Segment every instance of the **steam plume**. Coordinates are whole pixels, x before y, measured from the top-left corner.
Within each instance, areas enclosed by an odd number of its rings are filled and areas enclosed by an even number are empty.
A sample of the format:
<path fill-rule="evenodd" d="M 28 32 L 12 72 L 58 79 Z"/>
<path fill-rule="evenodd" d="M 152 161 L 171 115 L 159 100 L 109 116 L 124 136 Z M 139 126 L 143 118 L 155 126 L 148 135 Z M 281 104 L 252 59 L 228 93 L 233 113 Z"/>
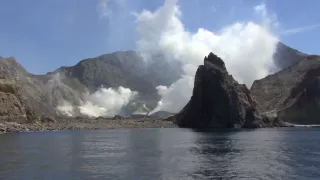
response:
<path fill-rule="evenodd" d="M 137 92 L 133 91 L 132 92 L 129 88 L 125 88 L 120 86 L 118 89 L 108 88 L 100 88 L 99 90 L 92 94 L 85 97 L 86 101 L 85 103 L 80 106 L 79 105 L 80 112 L 81 114 L 86 115 L 91 117 L 106 116 L 113 116 L 119 114 L 124 106 L 126 105 L 137 96 Z"/>
<path fill-rule="evenodd" d="M 92 94 L 87 93 L 79 96 L 75 96 L 72 98 L 74 102 L 78 102 L 77 104 L 73 103 L 63 98 L 60 94 L 59 99 L 60 103 L 56 108 L 59 114 L 71 117 L 79 115 L 83 115 L 91 117 L 106 116 L 113 116 L 119 114 L 126 105 L 137 96 L 138 93 L 129 89 L 130 88 L 125 88 L 121 86 L 117 88 L 106 88 L 102 87 Z M 61 81 L 62 76 L 58 73 L 53 75 L 51 80 L 49 80 L 49 89 L 58 88 L 62 88 L 66 89 L 70 88 Z"/>
<path fill-rule="evenodd" d="M 235 78 L 240 83 L 245 83 L 249 88 L 254 80 L 265 77 L 270 69 L 273 65 L 272 57 L 275 50 L 278 39 L 270 30 L 272 26 L 277 24 L 275 18 L 269 15 L 264 4 L 254 7 L 253 12 L 262 19 L 262 23 L 258 24 L 252 21 L 244 22 L 238 22 L 229 25 L 216 32 L 212 32 L 203 28 L 199 28 L 197 32 L 193 33 L 186 30 L 180 19 L 182 14 L 178 6 L 178 0 L 166 0 L 163 6 L 153 12 L 145 10 L 138 14 L 136 14 L 137 18 L 137 28 L 140 38 L 137 44 L 137 48 L 146 58 L 150 57 L 154 53 L 163 53 L 167 59 L 179 61 L 183 64 L 184 76 L 169 87 L 159 86 L 158 90 L 162 98 L 157 107 L 154 111 L 163 110 L 173 112 L 179 111 L 187 102 L 191 95 L 193 87 L 193 79 L 198 65 L 203 64 L 203 58 L 211 51 L 219 56 L 225 61 L 227 69 Z"/>

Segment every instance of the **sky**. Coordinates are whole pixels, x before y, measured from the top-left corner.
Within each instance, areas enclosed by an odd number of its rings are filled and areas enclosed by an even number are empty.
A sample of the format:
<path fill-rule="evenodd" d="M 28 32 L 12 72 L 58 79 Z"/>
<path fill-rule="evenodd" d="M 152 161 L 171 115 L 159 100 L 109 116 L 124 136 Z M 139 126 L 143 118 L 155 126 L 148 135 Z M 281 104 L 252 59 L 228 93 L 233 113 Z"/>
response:
<path fill-rule="evenodd" d="M 137 17 L 143 10 L 154 11 L 164 4 L 164 0 L 64 0 L 0 0 L 0 57 L 15 57 L 30 73 L 43 74 L 63 66 L 71 66 L 83 59 L 94 57 L 110 52 L 136 49 L 139 36 L 137 32 Z M 318 40 L 320 36 L 320 13 L 318 9 L 320 1 L 316 0 L 293 0 L 289 1 L 271 0 L 180 0 L 178 3 L 181 14 L 179 18 L 188 32 L 197 32 L 199 28 L 204 28 L 213 32 L 219 32 L 223 27 L 236 22 L 249 21 L 261 21 L 252 13 L 252 8 L 264 4 L 268 11 L 268 16 L 275 22 L 272 29 L 273 33 L 284 43 L 303 52 L 314 54 L 320 54 Z"/>

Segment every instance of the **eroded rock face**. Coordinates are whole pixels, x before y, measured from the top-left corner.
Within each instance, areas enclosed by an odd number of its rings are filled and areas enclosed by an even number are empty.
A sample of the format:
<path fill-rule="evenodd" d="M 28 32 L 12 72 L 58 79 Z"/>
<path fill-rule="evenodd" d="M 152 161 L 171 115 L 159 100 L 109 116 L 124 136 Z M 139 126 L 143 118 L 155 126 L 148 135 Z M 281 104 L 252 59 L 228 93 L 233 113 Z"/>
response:
<path fill-rule="evenodd" d="M 200 65 L 197 70 L 194 85 L 193 94 L 187 105 L 176 115 L 172 117 L 175 123 L 181 127 L 196 128 L 223 128 L 246 127 L 248 128 L 273 126 L 273 122 L 269 119 L 261 115 L 257 107 L 257 103 L 252 96 L 248 88 L 244 85 L 240 84 L 236 81 L 228 73 L 223 60 L 211 53 L 204 60 L 204 65 Z"/>
<path fill-rule="evenodd" d="M 87 93 L 92 94 L 102 87 L 111 88 L 125 87 L 137 92 L 139 96 L 132 100 L 132 104 L 138 104 L 135 106 L 128 106 L 123 108 L 121 114 L 127 115 L 131 114 L 141 107 L 139 104 L 145 104 L 148 109 L 154 109 L 161 97 L 158 94 L 156 87 L 160 85 L 168 86 L 179 79 L 182 71 L 180 63 L 170 61 L 165 61 L 163 56 L 159 55 L 152 56 L 153 61 L 145 61 L 137 52 L 131 51 L 122 51 L 103 55 L 93 58 L 86 59 L 81 61 L 74 66 L 68 67 L 62 67 L 52 72 L 42 75 L 35 75 L 28 72 L 13 58 L 4 58 L 0 57 L 0 77 L 10 80 L 24 87 L 21 93 L 24 103 L 33 109 L 38 115 L 61 116 L 66 116 L 65 112 L 61 112 L 57 107 L 62 106 L 66 102 L 75 107 L 79 106 L 87 99 L 82 95 Z M 82 116 L 79 110 L 75 108 L 74 112 L 70 113 L 74 116 Z"/>
<path fill-rule="evenodd" d="M 297 124 L 318 124 L 320 123 L 319 119 L 320 115 L 320 67 L 308 71 L 305 75 L 297 84 L 291 91 L 290 96 L 282 103 L 282 107 L 277 113 L 279 118 L 285 121 L 290 122 Z"/>
<path fill-rule="evenodd" d="M 320 98 L 320 83 L 319 79 L 320 75 L 320 56 L 310 55 L 304 59 L 277 73 L 266 77 L 260 80 L 256 80 L 251 87 L 251 91 L 259 103 L 259 107 L 262 112 L 275 114 L 280 120 L 296 124 L 320 124 L 320 106 L 319 102 Z"/>
<path fill-rule="evenodd" d="M 25 122 L 29 122 L 33 120 L 35 116 L 34 112 L 25 105 L 21 99 L 20 93 L 20 89 L 12 82 L 8 80 L 2 79 L 0 79 L 0 121 L 6 121 Z"/>

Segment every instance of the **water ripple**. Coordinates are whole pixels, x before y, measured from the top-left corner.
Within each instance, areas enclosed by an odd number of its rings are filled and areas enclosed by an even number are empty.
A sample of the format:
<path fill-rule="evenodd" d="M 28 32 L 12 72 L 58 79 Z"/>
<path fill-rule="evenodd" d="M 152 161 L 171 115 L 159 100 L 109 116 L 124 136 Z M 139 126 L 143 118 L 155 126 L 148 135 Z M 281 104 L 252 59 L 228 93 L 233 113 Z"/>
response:
<path fill-rule="evenodd" d="M 0 136 L 0 179 L 129 179 L 219 179 L 300 179 L 320 179 L 320 129 L 297 128 L 283 129 L 266 129 L 239 131 L 198 132 L 182 129 L 142 129 L 81 132 L 71 131 L 65 132 L 26 133 L 18 134 L 7 134 Z"/>

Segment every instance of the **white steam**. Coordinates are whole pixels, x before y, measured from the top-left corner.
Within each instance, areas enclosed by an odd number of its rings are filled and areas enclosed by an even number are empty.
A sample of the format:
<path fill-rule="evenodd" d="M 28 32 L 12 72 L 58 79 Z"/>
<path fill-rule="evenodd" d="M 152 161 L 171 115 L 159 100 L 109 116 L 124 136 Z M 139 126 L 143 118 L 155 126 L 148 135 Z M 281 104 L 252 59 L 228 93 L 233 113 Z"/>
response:
<path fill-rule="evenodd" d="M 125 88 L 120 86 L 118 89 L 112 88 L 106 88 L 102 87 L 92 94 L 86 94 L 81 97 L 84 101 L 79 99 L 80 103 L 81 102 L 79 106 L 74 105 L 64 99 L 57 107 L 58 112 L 63 115 L 70 117 L 80 115 L 76 113 L 78 112 L 82 115 L 90 117 L 108 116 L 109 117 L 120 114 L 123 108 L 132 100 L 138 95 L 138 93 L 129 89 L 130 88 Z"/>
<path fill-rule="evenodd" d="M 124 106 L 126 105 L 137 96 L 137 92 L 133 91 L 132 92 L 129 88 L 125 88 L 120 86 L 118 89 L 108 88 L 101 88 L 93 94 L 89 95 L 85 98 L 86 102 L 80 106 L 79 105 L 80 112 L 81 114 L 86 115 L 90 117 L 107 116 L 113 116 L 119 114 Z"/>
<path fill-rule="evenodd" d="M 74 116 L 74 106 L 72 104 L 65 100 L 63 100 L 62 103 L 60 103 L 57 107 L 58 112 L 59 112 L 63 115 L 70 117 Z"/>
<path fill-rule="evenodd" d="M 159 100 L 157 107 L 149 114 L 152 114 L 158 111 L 163 110 L 170 112 L 177 112 L 181 110 L 186 104 L 189 100 L 191 96 L 194 82 L 194 78 L 191 76 L 184 75 L 186 76 L 184 76 L 169 87 L 163 86 L 158 86 L 157 89 L 159 94 L 162 98 L 160 102 Z"/>
<path fill-rule="evenodd" d="M 169 87 L 159 86 L 158 90 L 162 98 L 157 107 L 154 111 L 163 110 L 171 112 L 178 112 L 188 101 L 192 93 L 193 85 L 193 79 L 198 65 L 203 64 L 203 59 L 209 52 L 213 52 L 224 60 L 228 70 L 235 78 L 240 83 L 245 83 L 249 88 L 254 80 L 265 77 L 268 73 L 268 71 L 273 65 L 272 57 L 278 41 L 277 37 L 271 33 L 270 27 L 277 24 L 273 17 L 268 15 L 265 5 L 255 6 L 254 13 L 262 19 L 261 25 L 251 21 L 247 22 L 237 22 L 223 28 L 219 31 L 215 33 L 200 27 L 196 33 L 189 32 L 185 29 L 183 24 L 180 19 L 181 13 L 177 4 L 179 0 L 166 0 L 163 6 L 153 12 L 145 10 L 139 14 L 136 14 L 137 18 L 137 28 L 140 38 L 137 44 L 137 49 L 147 58 L 156 53 L 163 53 L 167 59 L 180 61 L 183 65 L 184 76 L 175 83 Z"/>

